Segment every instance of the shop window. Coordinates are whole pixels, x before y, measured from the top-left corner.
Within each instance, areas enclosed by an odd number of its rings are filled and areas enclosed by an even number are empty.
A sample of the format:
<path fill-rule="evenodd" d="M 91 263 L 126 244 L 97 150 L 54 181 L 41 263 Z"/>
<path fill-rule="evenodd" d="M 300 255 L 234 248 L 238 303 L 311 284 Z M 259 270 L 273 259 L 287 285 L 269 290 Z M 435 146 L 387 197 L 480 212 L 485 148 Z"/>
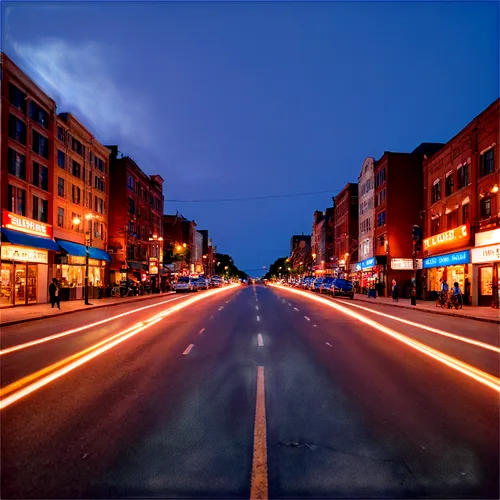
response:
<path fill-rule="evenodd" d="M 58 196 L 63 197 L 64 199 L 65 193 L 65 183 L 63 178 L 59 177 L 58 178 Z"/>
<path fill-rule="evenodd" d="M 481 219 L 485 219 L 491 217 L 492 210 L 491 207 L 491 197 L 487 197 L 489 198 L 484 198 L 480 200 L 480 213 Z"/>
<path fill-rule="evenodd" d="M 81 172 L 81 166 L 77 161 L 73 160 L 72 165 L 72 175 L 78 178 L 80 178 Z"/>
<path fill-rule="evenodd" d="M 468 204 L 462 206 L 462 223 L 465 224 L 469 222 L 470 222 L 470 205 Z"/>
<path fill-rule="evenodd" d="M 48 126 L 48 113 L 35 102 L 31 100 L 29 104 L 29 115 L 31 119 L 42 126 L 42 127 L 47 128 Z"/>
<path fill-rule="evenodd" d="M 8 169 L 9 173 L 23 180 L 26 180 L 26 175 L 25 156 L 10 148 L 8 150 Z"/>
<path fill-rule="evenodd" d="M 25 115 L 26 111 L 26 97 L 28 96 L 17 87 L 11 83 L 9 85 L 9 98 L 11 105 L 22 111 Z"/>
<path fill-rule="evenodd" d="M 24 145 L 26 144 L 26 127 L 25 123 L 13 115 L 11 113 L 9 116 L 9 137 Z"/>
<path fill-rule="evenodd" d="M 440 233 L 441 231 L 441 217 L 437 217 L 431 221 L 431 235 L 435 235 Z"/>
<path fill-rule="evenodd" d="M 32 149 L 35 153 L 44 158 L 48 159 L 48 139 L 34 130 L 32 132 Z"/>
<path fill-rule="evenodd" d="M 457 227 L 458 225 L 458 209 L 447 214 L 447 230 L 449 230 Z"/>
<path fill-rule="evenodd" d="M 26 216 L 26 192 L 24 189 L 8 184 L 8 210 L 19 215 Z"/>
<path fill-rule="evenodd" d="M 37 162 L 33 162 L 32 179 L 32 183 L 33 185 L 42 189 L 48 192 L 48 168 L 42 165 Z"/>
<path fill-rule="evenodd" d="M 432 187 L 432 203 L 434 203 L 441 199 L 441 182 L 439 179 L 439 181 L 435 183 Z"/>
<path fill-rule="evenodd" d="M 72 185 L 72 202 L 79 205 L 80 204 L 81 196 L 81 191 L 80 187 L 76 186 L 77 185 Z"/>
<path fill-rule="evenodd" d="M 494 148 L 491 148 L 480 156 L 480 162 L 479 177 L 486 176 L 494 171 Z"/>
<path fill-rule="evenodd" d="M 454 191 L 454 178 L 453 174 L 451 174 L 446 177 L 445 186 L 445 194 L 446 196 L 450 196 Z"/>
<path fill-rule="evenodd" d="M 62 207 L 58 207 L 58 220 L 57 218 L 58 226 L 60 227 L 64 227 L 64 210 Z"/>
<path fill-rule="evenodd" d="M 468 164 L 461 166 L 457 171 L 458 183 L 458 189 L 461 189 L 469 185 L 469 168 Z"/>
<path fill-rule="evenodd" d="M 48 200 L 41 198 L 37 196 L 33 195 L 32 198 L 32 218 L 41 222 L 47 223 L 48 219 Z"/>

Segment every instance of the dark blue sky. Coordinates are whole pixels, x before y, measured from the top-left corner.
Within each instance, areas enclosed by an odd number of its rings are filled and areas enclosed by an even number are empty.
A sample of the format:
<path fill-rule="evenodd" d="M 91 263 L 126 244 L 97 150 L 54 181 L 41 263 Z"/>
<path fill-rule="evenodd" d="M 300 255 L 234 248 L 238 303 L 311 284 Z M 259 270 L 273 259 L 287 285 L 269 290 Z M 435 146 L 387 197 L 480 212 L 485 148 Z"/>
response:
<path fill-rule="evenodd" d="M 249 270 L 263 267 L 288 251 L 291 234 L 311 231 L 312 211 L 331 205 L 331 198 L 347 181 L 356 182 L 364 157 L 381 155 L 384 150 L 410 151 L 422 141 L 446 142 L 499 95 L 499 8 L 496 2 L 464 2 L 238 3 L 44 2 L 2 2 L 2 7 L 2 49 L 58 103 L 58 111 L 73 111 L 105 144 L 116 143 L 148 173 L 160 173 L 165 179 L 165 199 L 221 198 L 331 190 L 331 194 L 235 203 L 166 203 L 165 212 L 179 211 L 210 232 L 220 252 L 230 253 L 239 267 Z"/>

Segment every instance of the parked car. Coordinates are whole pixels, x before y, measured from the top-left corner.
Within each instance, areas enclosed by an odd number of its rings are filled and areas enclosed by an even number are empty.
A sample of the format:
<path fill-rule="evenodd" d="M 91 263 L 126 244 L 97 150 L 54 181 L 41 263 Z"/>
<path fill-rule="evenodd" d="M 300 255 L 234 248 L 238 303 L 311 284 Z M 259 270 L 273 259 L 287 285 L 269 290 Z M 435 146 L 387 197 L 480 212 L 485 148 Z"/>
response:
<path fill-rule="evenodd" d="M 214 275 L 216 276 L 212 276 L 210 280 L 210 286 L 215 288 L 216 287 L 222 287 L 224 284 L 223 280 L 220 276 Z"/>
<path fill-rule="evenodd" d="M 302 288 L 305 289 L 309 289 L 310 282 L 311 283 L 314 279 L 314 277 L 312 276 L 305 276 L 302 282 Z"/>
<path fill-rule="evenodd" d="M 322 294 L 327 293 L 327 294 L 330 293 L 330 288 L 334 280 L 334 278 L 330 276 L 324 278 L 319 291 L 321 295 Z"/>
<path fill-rule="evenodd" d="M 197 285 L 199 290 L 207 290 L 209 286 L 207 281 L 205 278 L 201 277 L 197 279 Z"/>
<path fill-rule="evenodd" d="M 339 278 L 335 278 L 330 286 L 330 293 L 332 297 L 345 296 L 351 298 L 349 299 L 354 299 L 354 292 L 353 283 L 348 280 Z"/>
<path fill-rule="evenodd" d="M 188 277 L 179 277 L 176 283 L 175 287 L 176 293 L 187 292 L 197 291 L 197 288 L 193 281 L 193 280 Z"/>
<path fill-rule="evenodd" d="M 320 289 L 324 278 L 320 277 L 317 277 L 313 282 L 311 288 L 310 286 L 311 291 L 316 292 L 320 292 Z"/>

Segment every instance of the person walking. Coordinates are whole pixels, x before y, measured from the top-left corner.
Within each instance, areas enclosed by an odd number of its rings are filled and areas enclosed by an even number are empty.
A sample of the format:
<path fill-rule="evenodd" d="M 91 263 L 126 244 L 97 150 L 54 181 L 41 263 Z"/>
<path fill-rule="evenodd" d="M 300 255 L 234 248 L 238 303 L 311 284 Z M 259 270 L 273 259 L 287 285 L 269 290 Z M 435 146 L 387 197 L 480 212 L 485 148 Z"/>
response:
<path fill-rule="evenodd" d="M 393 279 L 392 282 L 392 299 L 396 301 L 397 303 L 399 300 L 399 288 L 395 279 Z"/>
<path fill-rule="evenodd" d="M 60 307 L 59 288 L 59 284 L 57 279 L 53 277 L 52 282 L 49 286 L 49 290 L 50 302 L 52 304 L 52 308 L 54 308 L 54 305 L 58 305 L 57 306 L 60 311 Z"/>

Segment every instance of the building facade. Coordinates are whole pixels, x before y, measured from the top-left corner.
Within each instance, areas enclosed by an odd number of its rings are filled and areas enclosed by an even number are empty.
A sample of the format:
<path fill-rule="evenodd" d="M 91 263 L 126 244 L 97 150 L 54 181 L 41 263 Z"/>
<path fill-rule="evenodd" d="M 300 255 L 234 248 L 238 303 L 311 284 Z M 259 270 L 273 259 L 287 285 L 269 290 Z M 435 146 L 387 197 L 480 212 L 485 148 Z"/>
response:
<path fill-rule="evenodd" d="M 176 273 L 187 275 L 195 272 L 196 235 L 196 224 L 194 220 L 189 220 L 178 214 L 173 215 L 165 214 L 163 217 L 164 254 L 170 262 L 169 264 Z"/>
<path fill-rule="evenodd" d="M 311 249 L 313 269 L 315 274 L 323 274 L 325 270 L 326 246 L 325 219 L 324 213 L 320 211 L 315 211 L 313 217 L 311 240 Z"/>
<path fill-rule="evenodd" d="M 334 204 L 334 240 L 335 256 L 338 272 L 345 275 L 350 273 L 351 264 L 357 263 L 358 257 L 358 183 L 347 183 L 345 187 L 333 198 Z"/>
<path fill-rule="evenodd" d="M 499 133 L 499 100 L 497 99 L 445 145 L 438 153 L 428 158 L 424 163 L 425 226 L 424 253 L 424 264 L 428 297 L 433 299 L 441 287 L 442 280 L 446 279 L 450 286 L 458 282 L 468 302 L 474 305 L 499 307 L 499 297 L 500 228 L 499 160 L 498 155 Z"/>
<path fill-rule="evenodd" d="M 109 239 L 109 250 L 112 256 L 111 273 L 111 282 L 118 282 L 127 278 L 138 281 L 151 281 L 154 290 L 157 286 L 160 272 L 163 268 L 163 226 L 162 222 L 164 201 L 163 190 L 163 178 L 158 175 L 148 175 L 140 168 L 132 158 L 120 154 L 117 146 L 108 146 L 111 152 L 110 159 L 110 179 L 113 187 L 110 194 L 110 212 L 114 215 L 110 218 Z"/>

